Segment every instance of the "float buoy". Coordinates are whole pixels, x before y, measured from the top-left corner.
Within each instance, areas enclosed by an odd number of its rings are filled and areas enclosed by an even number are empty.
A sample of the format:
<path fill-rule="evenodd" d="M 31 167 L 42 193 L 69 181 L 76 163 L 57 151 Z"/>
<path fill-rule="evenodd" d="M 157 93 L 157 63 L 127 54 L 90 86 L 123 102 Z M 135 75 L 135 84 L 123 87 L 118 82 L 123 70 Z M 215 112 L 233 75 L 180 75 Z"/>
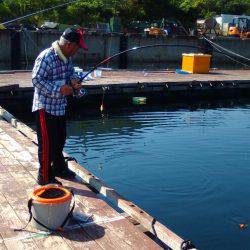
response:
<path fill-rule="evenodd" d="M 145 105 L 146 103 L 146 97 L 133 97 L 132 99 L 132 103 L 135 105 Z"/>

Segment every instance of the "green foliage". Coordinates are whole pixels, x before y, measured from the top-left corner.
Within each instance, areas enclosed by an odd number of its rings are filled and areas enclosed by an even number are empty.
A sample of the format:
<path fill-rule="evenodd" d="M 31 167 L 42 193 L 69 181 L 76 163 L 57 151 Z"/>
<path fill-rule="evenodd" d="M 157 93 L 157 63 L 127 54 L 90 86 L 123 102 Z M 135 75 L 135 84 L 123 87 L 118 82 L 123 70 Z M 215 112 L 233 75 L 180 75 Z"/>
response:
<path fill-rule="evenodd" d="M 208 17 L 212 16 L 216 14 L 236 14 L 240 15 L 241 14 L 250 15 L 250 1 L 248 0 L 218 0 L 220 1 L 212 0 L 185 0 L 181 2 L 179 6 L 184 12 L 188 13 L 192 13 L 196 12 L 195 16 L 201 18 Z"/>
<path fill-rule="evenodd" d="M 241 14 L 250 15 L 250 0 L 167 0 L 82 0 L 44 13 L 38 14 L 21 21 L 21 23 L 27 23 L 39 25 L 46 20 L 67 24 L 76 24 L 84 26 L 98 22 L 108 22 L 113 15 L 118 15 L 121 19 L 122 25 L 126 27 L 131 21 L 140 20 L 151 21 L 163 18 L 174 18 L 179 20 L 188 26 L 198 18 L 204 18 L 223 13 L 226 14 Z M 44 9 L 64 3 L 66 1 L 58 0 L 2 0 L 0 3 L 0 23 Z"/>

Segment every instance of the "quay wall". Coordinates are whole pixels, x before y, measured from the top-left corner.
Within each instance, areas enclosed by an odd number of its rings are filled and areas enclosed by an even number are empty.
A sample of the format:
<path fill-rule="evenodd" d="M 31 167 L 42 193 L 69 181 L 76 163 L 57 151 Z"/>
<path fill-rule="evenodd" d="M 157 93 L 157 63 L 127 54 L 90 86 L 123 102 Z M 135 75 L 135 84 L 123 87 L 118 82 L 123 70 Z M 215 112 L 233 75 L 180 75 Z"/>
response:
<path fill-rule="evenodd" d="M 127 36 L 115 34 L 99 34 L 94 33 L 85 35 L 85 41 L 89 48 L 88 51 L 80 50 L 74 58 L 75 64 L 83 68 L 95 65 L 109 55 L 114 54 L 125 49 L 146 45 L 157 44 L 179 45 L 183 44 L 195 46 L 199 46 L 200 42 L 199 38 L 191 37 L 172 38 L 166 37 L 153 37 L 138 35 Z M 0 70 L 21 69 L 31 69 L 37 55 L 44 49 L 50 46 L 53 41 L 57 40 L 61 33 L 57 31 L 27 31 L 17 32 L 6 30 L 0 30 Z M 181 65 L 182 53 L 196 52 L 195 49 L 180 47 L 155 47 L 125 54 L 117 58 L 108 65 L 117 68 L 142 67 L 153 67 L 158 64 L 163 65 Z M 221 46 L 233 51 L 246 57 L 250 58 L 250 39 L 229 38 L 225 37 L 219 37 L 212 40 Z M 213 64 L 228 65 L 234 65 L 231 61 L 222 54 L 214 53 L 213 60 Z"/>
<path fill-rule="evenodd" d="M 141 46 L 159 44 L 165 44 L 170 46 L 168 47 L 154 47 L 137 51 L 136 53 L 131 52 L 128 56 L 128 65 L 132 65 L 136 66 L 136 64 L 141 65 L 145 64 L 149 66 L 149 67 L 155 65 L 159 64 L 161 65 L 166 63 L 166 67 L 170 63 L 170 65 L 181 64 L 182 57 L 182 53 L 198 52 L 197 50 L 192 48 L 184 47 L 173 47 L 170 45 L 182 45 L 195 46 L 199 46 L 199 39 L 192 37 L 179 38 L 157 37 L 152 37 L 132 36 L 128 38 L 128 48 L 132 48 L 137 46 Z"/>
<path fill-rule="evenodd" d="M 30 31 L 16 32 L 5 30 L 0 31 L 0 70 L 21 69 L 32 69 L 34 61 L 38 54 L 43 50 L 51 46 L 52 42 L 56 40 L 60 37 L 61 33 L 54 31 L 44 31 L 32 32 Z M 75 63 L 79 66 L 84 68 L 86 66 L 92 65 L 106 57 L 108 55 L 119 52 L 119 44 L 120 40 L 119 36 L 111 35 L 93 35 L 86 35 L 85 39 L 87 44 L 90 45 L 88 51 L 79 50 L 77 54 L 74 58 Z M 16 47 L 21 48 L 15 54 Z"/>

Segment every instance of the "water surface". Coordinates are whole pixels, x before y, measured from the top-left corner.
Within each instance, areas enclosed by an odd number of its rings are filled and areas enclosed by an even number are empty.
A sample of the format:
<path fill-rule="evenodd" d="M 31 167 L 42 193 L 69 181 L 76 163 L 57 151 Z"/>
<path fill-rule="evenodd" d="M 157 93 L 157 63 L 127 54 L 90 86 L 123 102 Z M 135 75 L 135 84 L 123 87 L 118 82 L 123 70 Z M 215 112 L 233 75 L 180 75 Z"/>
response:
<path fill-rule="evenodd" d="M 191 111 L 187 109 L 171 110 L 164 108 L 152 111 L 137 111 L 93 118 L 83 118 L 79 121 L 70 121 L 68 125 L 68 136 L 65 151 L 77 158 L 78 162 L 102 179 L 120 193 L 137 204 L 184 239 L 191 239 L 199 249 L 250 249 L 250 227 L 244 230 L 239 229 L 238 223 L 250 223 L 250 139 L 250 105 L 244 105 L 227 108 L 199 109 Z"/>

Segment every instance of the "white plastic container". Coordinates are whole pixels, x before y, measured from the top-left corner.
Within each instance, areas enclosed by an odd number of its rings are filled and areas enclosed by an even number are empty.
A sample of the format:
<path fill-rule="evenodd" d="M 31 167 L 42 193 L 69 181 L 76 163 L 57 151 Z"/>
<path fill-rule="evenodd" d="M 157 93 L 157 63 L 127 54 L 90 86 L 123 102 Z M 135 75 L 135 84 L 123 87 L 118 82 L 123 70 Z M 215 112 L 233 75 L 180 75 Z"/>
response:
<path fill-rule="evenodd" d="M 70 191 L 60 186 L 51 184 L 49 185 L 43 186 L 33 191 L 31 195 L 32 200 L 32 207 L 31 209 L 33 216 L 32 222 L 33 226 L 39 230 L 48 231 L 48 229 L 38 224 L 34 219 L 34 218 L 47 227 L 53 230 L 60 228 L 60 227 L 68 215 L 70 211 L 70 206 L 72 198 L 72 195 Z M 56 192 L 60 195 L 53 195 L 56 196 L 52 198 L 50 197 L 46 198 L 42 195 L 51 191 Z"/>
<path fill-rule="evenodd" d="M 98 78 L 102 77 L 102 70 L 101 69 L 97 69 L 95 70 L 94 71 L 94 77 Z"/>

